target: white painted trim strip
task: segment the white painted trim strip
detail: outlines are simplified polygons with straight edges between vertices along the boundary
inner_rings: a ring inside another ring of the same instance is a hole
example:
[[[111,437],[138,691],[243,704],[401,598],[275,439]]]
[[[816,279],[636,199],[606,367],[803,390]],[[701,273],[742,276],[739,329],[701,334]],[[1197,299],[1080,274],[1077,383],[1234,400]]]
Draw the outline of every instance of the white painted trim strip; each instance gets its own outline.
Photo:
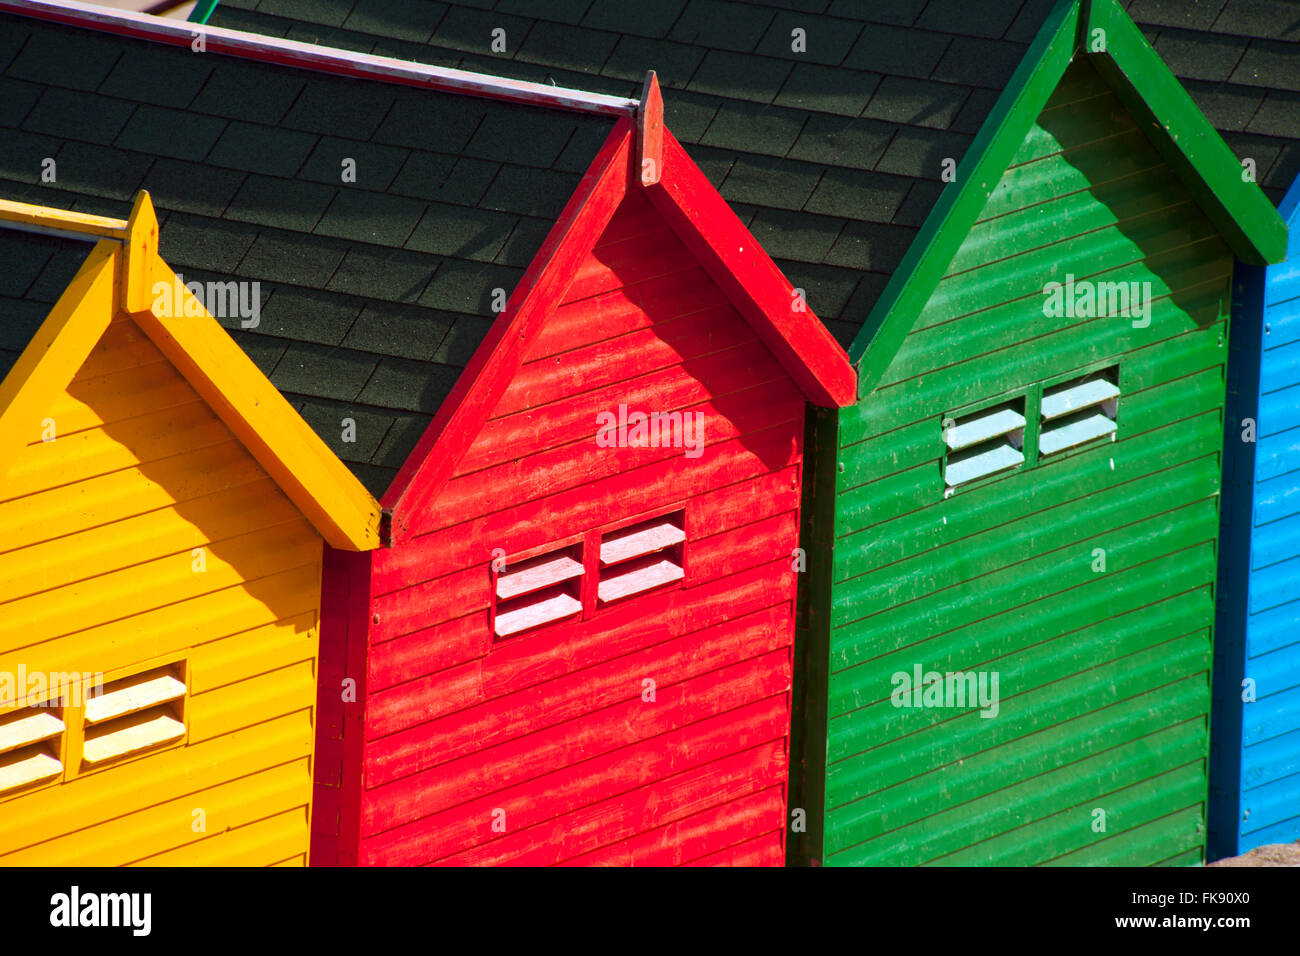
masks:
[[[128,236],[129,222],[122,220],[12,201],[0,198],[0,228],[78,240],[94,243],[106,238],[123,242]]]
[[[382,57],[230,29],[178,21],[71,0],[0,0],[0,11],[188,48],[201,35],[207,53],[215,53],[329,73],[572,111],[617,116],[636,114],[640,104],[638,100]]]

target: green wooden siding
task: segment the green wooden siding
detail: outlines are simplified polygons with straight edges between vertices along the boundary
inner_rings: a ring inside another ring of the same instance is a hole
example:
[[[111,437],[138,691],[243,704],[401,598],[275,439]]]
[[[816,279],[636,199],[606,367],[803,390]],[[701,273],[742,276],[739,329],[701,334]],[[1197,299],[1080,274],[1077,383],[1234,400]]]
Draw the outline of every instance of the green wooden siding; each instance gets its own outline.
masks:
[[[829,609],[812,615],[807,650],[824,661],[828,717],[808,743],[811,774],[824,742],[824,828],[803,843],[806,856],[828,864],[1195,864],[1202,853],[1226,333],[1233,256],[1223,238],[1098,73],[1082,56],[1068,70],[875,389],[839,417]],[[1029,443],[1024,466],[944,495],[942,416],[1009,395],[1025,395],[1032,413],[1042,386],[1109,363],[1118,365],[1120,394],[1117,435],[1036,461]],[[1045,318],[1043,285],[1067,276],[1097,281],[1149,282],[1153,300],[1147,328],[1121,317]],[[892,674],[924,671],[998,672],[1000,713],[984,719],[977,708],[900,708],[891,703]],[[1094,831],[1095,809],[1105,810],[1105,832]],[[1105,572],[1093,570],[1098,548],[1105,551]]]

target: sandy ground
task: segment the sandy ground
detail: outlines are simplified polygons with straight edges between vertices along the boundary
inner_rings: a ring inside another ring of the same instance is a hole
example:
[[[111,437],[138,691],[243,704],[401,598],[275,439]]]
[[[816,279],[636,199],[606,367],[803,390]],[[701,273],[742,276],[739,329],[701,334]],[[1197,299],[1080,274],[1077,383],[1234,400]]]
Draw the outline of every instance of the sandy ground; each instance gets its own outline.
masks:
[[[1241,856],[1226,858],[1207,865],[1213,867],[1273,867],[1300,866],[1300,842],[1290,844],[1272,844],[1258,847]]]

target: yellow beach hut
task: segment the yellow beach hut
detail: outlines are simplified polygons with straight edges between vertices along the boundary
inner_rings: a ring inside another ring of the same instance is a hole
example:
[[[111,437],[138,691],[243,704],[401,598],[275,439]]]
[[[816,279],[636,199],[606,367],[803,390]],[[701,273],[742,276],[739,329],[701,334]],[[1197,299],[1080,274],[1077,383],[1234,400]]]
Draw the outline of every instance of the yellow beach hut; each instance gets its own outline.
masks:
[[[147,194],[140,193],[127,221],[0,201],[0,634],[0,865],[306,864],[309,844],[323,545],[362,551],[378,545],[379,506],[158,255],[158,223]]]

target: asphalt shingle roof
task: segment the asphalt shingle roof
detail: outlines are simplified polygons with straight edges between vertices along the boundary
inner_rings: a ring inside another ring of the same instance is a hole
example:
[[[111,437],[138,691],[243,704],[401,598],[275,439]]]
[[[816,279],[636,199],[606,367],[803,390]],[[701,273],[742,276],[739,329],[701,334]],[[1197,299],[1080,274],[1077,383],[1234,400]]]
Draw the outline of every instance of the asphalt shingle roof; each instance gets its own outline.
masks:
[[[1300,172],[1300,4],[1292,0],[1120,0],[1144,33],[1239,159],[1255,159],[1258,182],[1276,206]]]
[[[442,0],[436,3],[341,0],[326,13],[287,14],[285,0],[222,0],[212,23],[279,35],[296,28],[298,38],[406,58],[636,97],[646,69],[655,69],[664,88],[666,123],[787,274],[845,346],[869,313],[896,263],[939,195],[941,161],[962,156],[1027,49],[1055,0],[644,0]],[[1255,158],[1260,183],[1276,203],[1300,168],[1300,5],[1282,0],[1124,0],[1132,15],[1239,157]],[[491,52],[491,30],[506,30],[506,51]],[[797,29],[807,43],[803,52],[793,49]]]
[[[93,247],[92,243],[5,229],[0,231],[0,381],[8,374],[19,356],[86,259]]]
[[[124,217],[135,190],[150,188],[163,220],[163,255],[189,279],[247,278],[263,283],[262,325],[254,331],[226,322],[234,337],[373,491],[381,493],[491,324],[492,289],[513,287],[610,127],[610,121],[211,56],[0,16],[0,195]],[[222,0],[212,25],[634,98],[648,68],[659,73],[669,127],[842,343],[848,345],[939,196],[941,161],[964,154],[1055,0],[438,0]],[[1238,156],[1254,158],[1260,183],[1276,202],[1300,169],[1300,4],[1275,0],[1123,0],[1137,22]],[[58,183],[38,183],[42,157],[58,158]],[[357,183],[341,184],[336,173],[345,157],[357,160]],[[338,441],[345,416],[358,423],[355,443]],[[504,31],[505,51],[491,49],[497,29]]]
[[[374,493],[382,494],[491,325],[494,289],[512,290],[610,129],[614,120],[267,65],[8,16],[0,20],[0,197],[125,218],[137,189],[149,189],[160,216],[162,256],[187,281],[257,280],[261,288],[260,325],[245,330],[238,315],[221,319],[234,338]],[[46,301],[17,286],[48,246],[24,236],[5,245],[17,264],[4,285],[19,301],[0,325],[0,371],[6,371],[35,328],[30,314]],[[280,2],[267,9],[331,26],[346,21],[410,36],[421,32],[432,4],[393,4],[406,26],[351,11],[351,3]],[[56,181],[42,182],[42,160],[55,159]],[[347,417],[355,421],[355,442],[341,441]],[[342,176],[348,161],[355,162],[355,182]]]

